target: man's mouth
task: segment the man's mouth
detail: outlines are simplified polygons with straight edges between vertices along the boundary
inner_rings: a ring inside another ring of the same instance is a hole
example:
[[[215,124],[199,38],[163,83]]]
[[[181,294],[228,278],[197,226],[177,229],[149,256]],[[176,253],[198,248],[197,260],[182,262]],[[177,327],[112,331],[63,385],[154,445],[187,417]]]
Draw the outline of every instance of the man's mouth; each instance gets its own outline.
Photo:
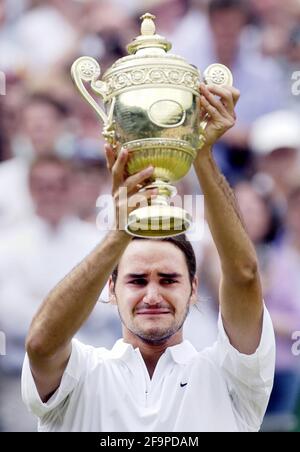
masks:
[[[171,314],[171,311],[167,309],[161,309],[155,308],[157,309],[146,309],[138,310],[136,313],[136,315],[158,315]]]

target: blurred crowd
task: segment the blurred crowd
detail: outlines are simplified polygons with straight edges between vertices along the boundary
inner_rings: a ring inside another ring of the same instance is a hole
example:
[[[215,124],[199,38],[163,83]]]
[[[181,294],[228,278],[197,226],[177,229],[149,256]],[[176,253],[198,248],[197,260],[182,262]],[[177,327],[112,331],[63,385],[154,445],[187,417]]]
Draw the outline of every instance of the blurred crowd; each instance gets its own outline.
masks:
[[[25,338],[31,319],[49,290],[99,242],[105,233],[96,220],[100,211],[99,196],[110,193],[110,181],[104,157],[102,126],[91,108],[80,98],[71,81],[70,68],[76,58],[83,55],[93,56],[99,61],[103,72],[117,59],[126,55],[126,46],[139,32],[140,16],[148,11],[156,15],[157,30],[174,44],[171,52],[183,56],[202,71],[213,62],[223,63],[232,69],[235,85],[242,93],[237,109],[237,124],[215,147],[214,151],[218,164],[234,188],[247,230],[257,249],[262,276],[265,302],[273,318],[277,343],[277,358],[275,383],[263,429],[274,431],[289,431],[297,428],[297,408],[299,417],[300,357],[292,353],[293,335],[300,328],[300,0],[139,0],[0,0],[0,71],[5,77],[5,86],[0,86],[0,329],[6,336],[6,354],[0,357],[0,431],[35,431],[35,421],[23,408],[20,392],[20,378]],[[198,309],[191,309],[185,329],[186,335],[198,349],[212,344],[216,336],[216,321],[218,305],[219,262],[208,230],[201,242],[194,243],[201,277]],[[107,303],[107,293],[104,289],[95,311],[79,334],[80,339],[93,345],[110,347],[121,334],[117,311]],[[196,194],[198,190],[192,171],[185,179],[180,189],[183,194]]]

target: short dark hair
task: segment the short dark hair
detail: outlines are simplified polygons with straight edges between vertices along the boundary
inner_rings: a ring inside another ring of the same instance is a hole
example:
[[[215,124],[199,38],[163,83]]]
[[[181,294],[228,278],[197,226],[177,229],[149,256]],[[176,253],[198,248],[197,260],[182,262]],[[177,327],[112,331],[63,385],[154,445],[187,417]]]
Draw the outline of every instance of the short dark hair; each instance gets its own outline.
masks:
[[[245,14],[246,15],[250,14],[249,13],[249,6],[246,0],[211,0],[209,1],[208,10],[209,16],[213,15],[216,12],[224,10],[229,10],[234,9],[239,10]]]
[[[58,116],[62,118],[67,117],[69,113],[69,110],[65,103],[59,100],[55,97],[50,95],[50,94],[42,92],[35,92],[28,97],[25,102],[25,108],[32,105],[38,104],[42,104],[47,105],[53,108]]]
[[[184,254],[187,266],[191,285],[192,285],[196,272],[196,259],[195,255],[194,250],[190,242],[187,238],[185,234],[181,234],[173,237],[168,237],[157,239],[151,239],[140,237],[134,237],[133,240],[153,240],[158,241],[167,242],[172,244],[182,251],[183,255]],[[118,275],[118,264],[113,271],[111,277],[115,285]]]

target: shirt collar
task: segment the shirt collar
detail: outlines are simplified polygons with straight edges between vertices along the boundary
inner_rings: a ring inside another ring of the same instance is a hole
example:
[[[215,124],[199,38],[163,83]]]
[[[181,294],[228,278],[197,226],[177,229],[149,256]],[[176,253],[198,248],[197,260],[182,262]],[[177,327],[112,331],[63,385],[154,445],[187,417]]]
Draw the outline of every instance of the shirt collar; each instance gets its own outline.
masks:
[[[188,340],[185,340],[181,343],[167,348],[165,353],[169,354],[174,361],[179,364],[185,364],[198,354],[197,350],[194,347]],[[111,359],[118,359],[125,360],[135,351],[132,345],[127,343],[123,339],[119,339],[112,348],[111,353]]]
[[[194,347],[188,340],[184,340],[183,342],[174,346],[168,348],[167,350],[171,355],[174,361],[179,364],[185,364],[193,358],[198,354],[197,350]]]

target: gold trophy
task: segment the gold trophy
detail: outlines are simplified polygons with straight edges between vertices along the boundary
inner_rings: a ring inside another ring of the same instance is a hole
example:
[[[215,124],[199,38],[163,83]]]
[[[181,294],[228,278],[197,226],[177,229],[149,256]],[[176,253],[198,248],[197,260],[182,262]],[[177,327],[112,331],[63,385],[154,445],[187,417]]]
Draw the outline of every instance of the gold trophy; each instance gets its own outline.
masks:
[[[132,235],[144,237],[157,237],[174,236],[185,232],[192,223],[192,216],[180,207],[170,205],[170,200],[176,193],[176,188],[171,184],[186,176],[199,150],[204,143],[206,122],[200,123],[199,88],[201,77],[198,69],[185,61],[182,57],[167,53],[171,48],[171,43],[156,33],[154,16],[148,13],[142,16],[141,34],[128,45],[128,56],[119,59],[107,70],[100,81],[101,70],[96,60],[90,57],[81,57],[74,62],[71,69],[72,77],[82,96],[94,109],[103,123],[103,136],[114,148],[117,154],[122,147],[128,149],[129,155],[127,169],[129,176],[152,165],[155,169],[151,180],[141,191],[157,188],[159,193],[147,205],[137,208],[129,214],[126,230]],[[220,64],[213,64],[204,71],[204,80],[206,84],[232,85],[232,75],[228,68]],[[90,94],[83,82],[89,82],[93,92],[102,97],[104,108],[100,106]]]

